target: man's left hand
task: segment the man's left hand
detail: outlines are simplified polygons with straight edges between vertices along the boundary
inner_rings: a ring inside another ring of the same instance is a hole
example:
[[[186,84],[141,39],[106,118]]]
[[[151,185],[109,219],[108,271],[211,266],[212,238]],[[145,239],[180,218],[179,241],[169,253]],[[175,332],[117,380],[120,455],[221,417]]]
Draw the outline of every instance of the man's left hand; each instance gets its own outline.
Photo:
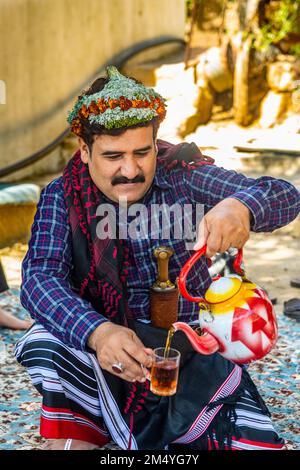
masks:
[[[222,253],[226,251],[231,247],[242,248],[250,236],[250,211],[245,205],[236,199],[232,198],[226,198],[214,207],[204,216],[199,225],[197,241],[194,246],[194,250],[200,249],[203,245],[207,244],[206,256],[210,258],[218,252]]]

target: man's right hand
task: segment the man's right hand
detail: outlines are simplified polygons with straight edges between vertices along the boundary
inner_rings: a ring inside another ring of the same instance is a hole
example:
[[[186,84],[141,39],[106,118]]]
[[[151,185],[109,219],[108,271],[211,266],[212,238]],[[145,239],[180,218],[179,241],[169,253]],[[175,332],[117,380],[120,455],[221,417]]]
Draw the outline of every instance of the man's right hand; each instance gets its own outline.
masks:
[[[89,336],[88,344],[96,353],[100,367],[125,380],[132,382],[136,381],[145,382],[147,372],[144,368],[150,368],[152,360],[151,356],[153,352],[150,348],[145,348],[143,344],[134,332],[134,331],[126,327],[120,326],[108,321],[98,326],[94,332]],[[112,365],[122,363],[125,372],[119,373],[113,372]]]

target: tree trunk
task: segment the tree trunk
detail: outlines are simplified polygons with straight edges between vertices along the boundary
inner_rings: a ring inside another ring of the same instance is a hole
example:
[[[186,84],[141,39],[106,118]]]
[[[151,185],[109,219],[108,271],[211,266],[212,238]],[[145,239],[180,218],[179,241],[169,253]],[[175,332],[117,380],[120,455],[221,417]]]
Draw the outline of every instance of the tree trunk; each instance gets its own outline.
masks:
[[[249,72],[250,52],[252,40],[249,36],[244,42],[237,55],[234,78],[234,117],[235,121],[238,125],[247,126],[251,120],[251,118],[249,115]]]
[[[244,40],[237,54],[234,79],[234,100],[235,122],[240,125],[245,126],[249,125],[253,117],[251,111],[249,85],[250,72],[251,52],[252,40],[249,35],[246,40]],[[261,15],[262,11],[267,0],[238,0],[238,7],[240,27],[240,32],[250,32],[255,33],[259,28],[262,16]]]

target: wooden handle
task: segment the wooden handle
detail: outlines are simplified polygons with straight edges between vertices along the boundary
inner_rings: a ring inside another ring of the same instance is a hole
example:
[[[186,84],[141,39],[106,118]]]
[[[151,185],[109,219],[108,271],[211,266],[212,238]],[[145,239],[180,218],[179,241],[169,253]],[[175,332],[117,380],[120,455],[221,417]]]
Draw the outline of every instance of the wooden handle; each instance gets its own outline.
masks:
[[[173,286],[173,285],[169,279],[169,258],[173,255],[174,251],[172,248],[164,246],[159,247],[155,248],[153,254],[157,258],[158,266],[158,275],[157,280],[154,285],[157,287],[164,288],[168,287],[169,288]]]

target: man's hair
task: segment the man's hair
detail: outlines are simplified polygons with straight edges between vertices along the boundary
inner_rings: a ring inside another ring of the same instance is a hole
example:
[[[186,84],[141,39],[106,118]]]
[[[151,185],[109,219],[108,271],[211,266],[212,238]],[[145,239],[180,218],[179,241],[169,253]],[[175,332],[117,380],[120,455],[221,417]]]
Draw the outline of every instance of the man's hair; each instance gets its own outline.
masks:
[[[154,117],[151,121],[139,123],[134,125],[122,128],[108,129],[101,125],[96,123],[90,123],[88,119],[81,116],[79,116],[80,121],[81,125],[81,129],[80,136],[88,146],[91,154],[92,150],[92,146],[94,142],[94,137],[100,135],[106,135],[117,136],[123,134],[126,130],[136,128],[153,126],[153,140],[155,141],[160,124],[158,116]],[[79,99],[84,96],[91,95],[100,92],[109,81],[109,77],[100,77],[93,82],[89,89],[82,94]],[[137,83],[141,83],[141,82],[131,77],[129,77]]]

